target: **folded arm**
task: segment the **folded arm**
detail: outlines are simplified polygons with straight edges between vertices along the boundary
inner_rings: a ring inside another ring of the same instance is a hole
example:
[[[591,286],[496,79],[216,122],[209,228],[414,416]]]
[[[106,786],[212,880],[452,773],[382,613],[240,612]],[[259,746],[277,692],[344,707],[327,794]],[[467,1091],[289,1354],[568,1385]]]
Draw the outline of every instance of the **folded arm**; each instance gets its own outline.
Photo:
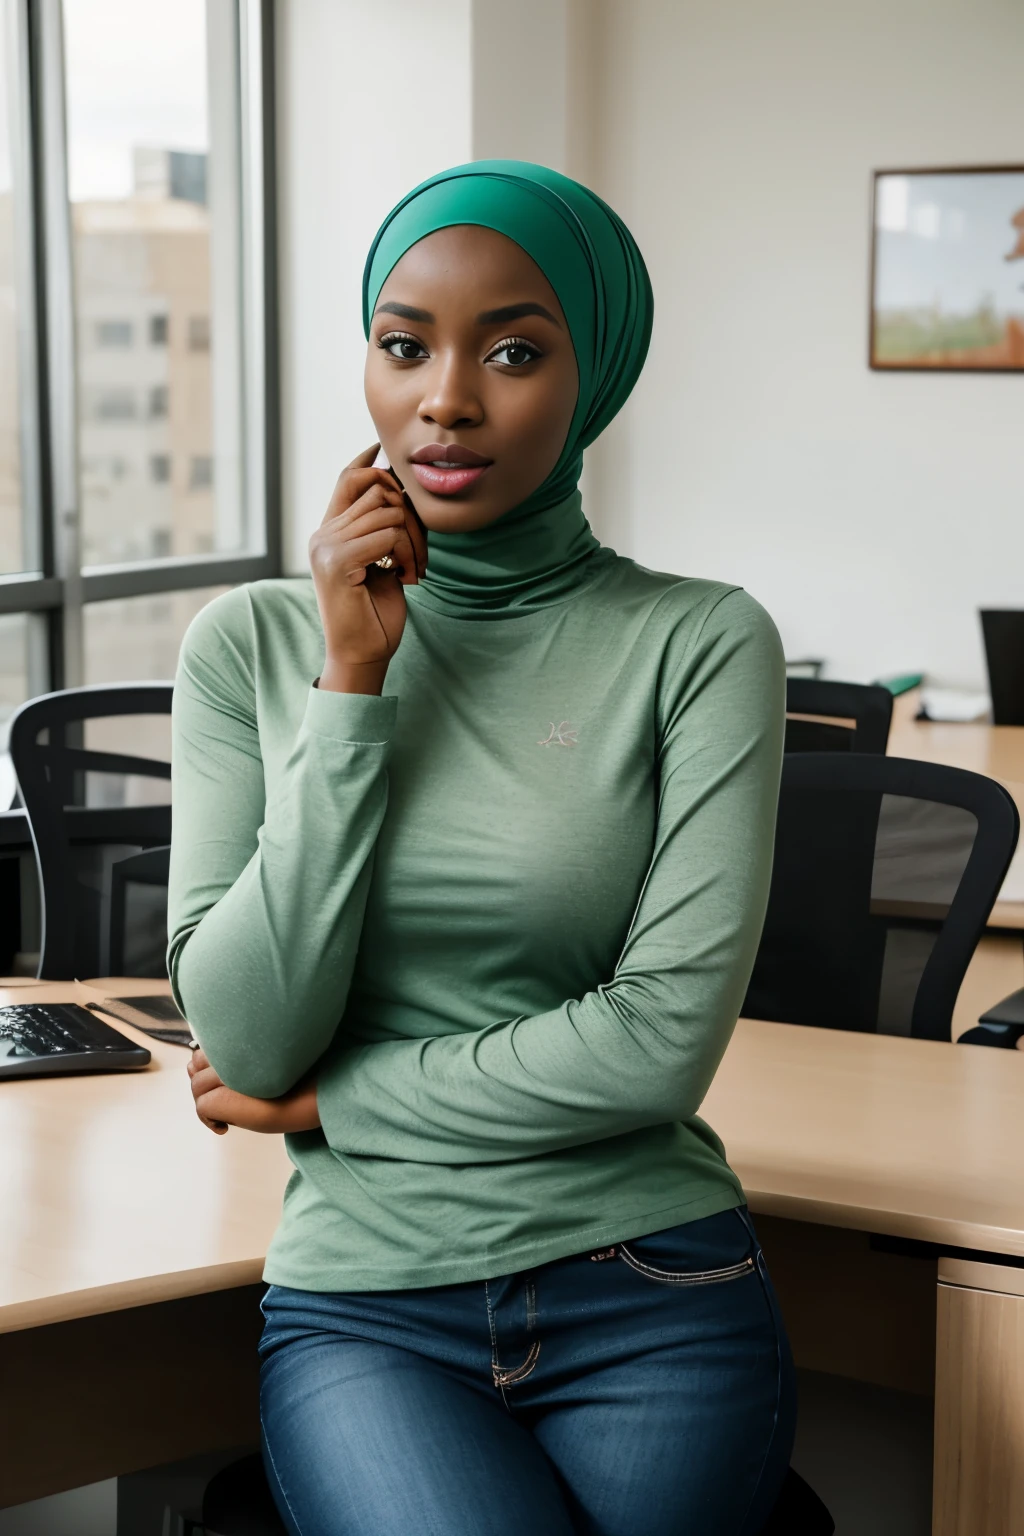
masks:
[[[784,722],[784,666],[777,634],[768,616],[741,591],[727,594],[708,615],[696,641],[669,643],[659,701],[659,814],[652,860],[630,932],[611,980],[541,1015],[497,1022],[483,1030],[351,1048],[339,1041],[318,1073],[319,1115],[330,1146],[346,1154],[454,1164],[520,1158],[615,1136],[640,1127],[689,1118],[697,1112],[730,1038],[745,993],[763,921],[769,885]]]
[[[395,699],[310,690],[284,767],[267,793],[257,720],[249,597],[243,588],[204,611],[185,637],[175,690],[172,753],[174,814],[168,920],[168,965],[176,998],[220,1078],[233,1090],[260,1098],[275,1098],[291,1089],[328,1048],[344,1008],[359,942],[375,842],[387,801],[386,759],[397,706]]]

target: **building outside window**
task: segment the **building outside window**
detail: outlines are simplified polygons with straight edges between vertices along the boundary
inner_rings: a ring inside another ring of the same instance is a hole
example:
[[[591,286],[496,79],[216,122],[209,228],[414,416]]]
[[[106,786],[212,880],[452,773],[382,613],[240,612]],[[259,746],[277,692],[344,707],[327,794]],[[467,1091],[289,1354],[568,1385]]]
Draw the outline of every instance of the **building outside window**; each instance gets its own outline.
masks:
[[[96,323],[96,345],[101,348],[126,348],[132,346],[134,334],[134,326],[130,320],[101,320]]]
[[[188,330],[188,341],[189,349],[194,352],[205,352],[210,350],[210,321],[208,315],[198,315],[189,317]]]
[[[213,457],[207,456],[194,456],[190,463],[189,488],[193,491],[211,488],[213,483]]]
[[[87,393],[83,393],[82,406],[87,417],[98,422],[105,422],[135,420],[139,413],[137,391],[130,387],[116,387],[93,387]]]
[[[169,389],[166,384],[151,386],[148,392],[148,416],[152,419],[161,419],[169,416]]]
[[[82,682],[172,676],[181,634],[197,608],[230,585],[279,572],[276,382],[266,367],[274,342],[271,38],[273,0],[12,0],[0,0],[0,598],[0,752],[5,744],[4,720],[30,694]],[[172,474],[175,457],[188,474]]]

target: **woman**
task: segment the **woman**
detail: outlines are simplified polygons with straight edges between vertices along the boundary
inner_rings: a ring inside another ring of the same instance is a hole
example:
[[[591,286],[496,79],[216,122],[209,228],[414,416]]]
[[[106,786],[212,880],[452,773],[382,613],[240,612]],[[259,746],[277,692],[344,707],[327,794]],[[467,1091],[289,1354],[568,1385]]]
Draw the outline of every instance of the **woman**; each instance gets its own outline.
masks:
[[[188,632],[177,683],[170,965],[177,996],[203,1045],[190,1066],[197,1111],[206,1124],[286,1133],[294,1170],[267,1263],[261,1400],[267,1472],[288,1529],[303,1536],[756,1533],[771,1509],[789,1459],[794,1417],[793,1367],[740,1185],[698,1109],[727,1044],[746,990],[767,897],[783,723],[783,665],[773,624],[741,589],[648,571],[598,545],[580,509],[581,453],[626,401],[647,353],[653,304],[643,260],[623,223],[592,193],[552,171],[516,162],[482,162],[450,170],[416,188],[383,223],[365,268],[366,396],[390,472],[370,448],[343,473],[311,550],[313,581],[262,582],[211,603]]]

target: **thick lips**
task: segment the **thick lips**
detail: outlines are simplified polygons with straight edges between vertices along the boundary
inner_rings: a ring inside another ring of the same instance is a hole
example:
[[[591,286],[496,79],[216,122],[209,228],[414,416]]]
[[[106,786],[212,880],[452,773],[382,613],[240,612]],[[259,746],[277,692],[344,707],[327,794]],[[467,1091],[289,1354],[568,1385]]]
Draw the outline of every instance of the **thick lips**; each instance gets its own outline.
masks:
[[[434,494],[443,496],[452,495],[467,488],[485,474],[489,466],[485,464],[477,466],[461,466],[446,468],[438,468],[431,464],[413,462],[413,472],[421,486]]]
[[[456,444],[443,445],[434,443],[418,450],[410,457],[413,471],[420,484],[431,493],[442,496],[453,495],[465,489],[481,477],[493,461],[474,451]]]
[[[489,458],[461,445],[433,443],[422,448],[411,455],[411,462],[415,464],[424,464],[438,462],[476,467],[486,467],[492,462]]]

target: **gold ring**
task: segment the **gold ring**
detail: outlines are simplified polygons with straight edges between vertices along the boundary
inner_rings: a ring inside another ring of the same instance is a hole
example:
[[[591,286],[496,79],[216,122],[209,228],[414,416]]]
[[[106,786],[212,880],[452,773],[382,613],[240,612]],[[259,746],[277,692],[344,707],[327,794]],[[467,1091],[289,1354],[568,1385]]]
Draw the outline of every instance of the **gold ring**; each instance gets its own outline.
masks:
[[[386,571],[391,570],[395,564],[395,560],[389,553],[374,561],[375,566]]]

